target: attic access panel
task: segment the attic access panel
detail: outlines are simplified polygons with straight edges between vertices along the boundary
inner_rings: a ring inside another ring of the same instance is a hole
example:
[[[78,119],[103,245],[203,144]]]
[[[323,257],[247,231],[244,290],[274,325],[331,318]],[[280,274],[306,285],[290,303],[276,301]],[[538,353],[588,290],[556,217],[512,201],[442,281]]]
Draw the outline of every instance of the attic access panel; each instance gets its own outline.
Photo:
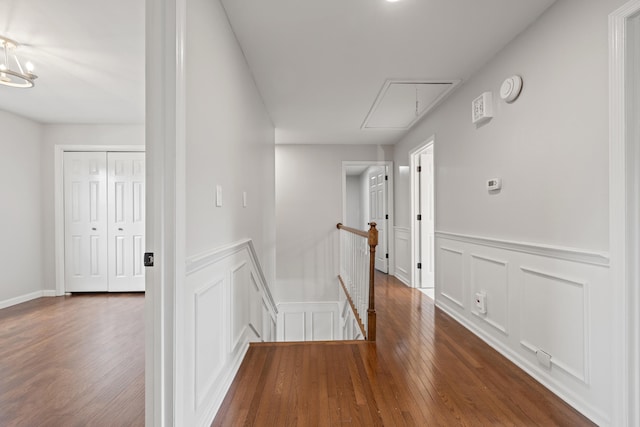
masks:
[[[408,129],[437,105],[441,101],[459,84],[460,80],[387,80],[383,85],[360,129]],[[417,115],[416,112],[416,98],[417,100]]]

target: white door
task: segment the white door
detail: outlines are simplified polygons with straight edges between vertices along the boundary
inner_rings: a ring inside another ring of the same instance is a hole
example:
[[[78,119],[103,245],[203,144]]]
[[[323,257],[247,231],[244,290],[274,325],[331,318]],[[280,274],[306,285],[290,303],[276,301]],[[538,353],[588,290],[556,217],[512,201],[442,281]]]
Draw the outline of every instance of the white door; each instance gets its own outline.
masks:
[[[63,160],[64,176],[65,255],[65,290],[69,292],[108,291],[107,258],[107,197],[106,152],[65,152]]]
[[[386,167],[381,166],[370,168],[368,173],[369,179],[369,213],[370,221],[377,223],[378,235],[378,245],[376,249],[375,268],[387,274],[388,270],[387,232],[387,214]]]
[[[144,251],[145,211],[145,154],[138,152],[111,152],[107,154],[108,186],[108,212],[109,234],[108,246],[109,262],[108,291],[145,291],[143,257]]]
[[[434,176],[433,145],[430,145],[424,152],[420,154],[420,165],[421,171],[419,175],[419,185],[420,189],[419,194],[420,218],[420,250],[421,270],[420,286],[423,288],[434,288],[434,230],[435,226],[434,217]]]
[[[95,152],[64,152],[64,173],[65,260],[65,292],[116,292],[145,291],[143,264],[145,219],[145,191],[144,178],[145,174],[144,153],[138,152],[117,153]]]

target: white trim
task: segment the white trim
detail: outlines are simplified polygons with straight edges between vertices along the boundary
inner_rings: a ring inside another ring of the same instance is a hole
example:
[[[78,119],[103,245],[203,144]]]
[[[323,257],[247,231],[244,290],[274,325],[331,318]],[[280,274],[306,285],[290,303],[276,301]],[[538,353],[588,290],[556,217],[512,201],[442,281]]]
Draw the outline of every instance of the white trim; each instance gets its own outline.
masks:
[[[169,427],[182,424],[182,383],[183,363],[180,336],[183,332],[181,319],[183,298],[179,292],[184,282],[185,250],[185,103],[185,78],[186,0],[159,0],[146,3],[146,117],[147,187],[146,250],[155,254],[155,267],[146,269],[145,326],[147,330],[145,348],[145,425],[151,426]]]
[[[257,273],[257,278],[259,289],[262,290],[274,315],[278,313],[277,306],[271,292],[259,260],[252,239],[246,238],[230,244],[222,246],[200,254],[188,257],[185,264],[185,271],[186,277],[196,272],[221,261],[221,260],[241,251],[246,250],[249,256],[253,270]]]
[[[363,122],[360,128],[363,130],[377,130],[400,129],[408,129],[436,108],[449,94],[453,92],[462,81],[458,79],[451,80],[451,79],[386,79],[373,104]],[[380,104],[383,100],[389,88],[393,84],[450,84],[450,86],[441,94],[417,116],[412,119],[407,125],[399,127],[371,127],[367,126],[370,119],[376,111]]]
[[[62,144],[54,146],[54,240],[55,262],[55,281],[56,287],[55,291],[57,296],[65,295],[64,273],[64,172],[63,161],[65,152],[145,152],[145,145],[70,145]]]
[[[54,291],[48,290],[41,290],[22,295],[12,298],[6,300],[0,301],[0,309],[2,309],[43,297],[52,297],[56,296]]]
[[[592,252],[579,249],[533,243],[512,241],[491,238],[452,233],[440,231],[436,231],[436,237],[443,239],[452,240],[484,246],[541,256],[593,265],[607,267],[609,266],[609,254],[602,252]]]
[[[394,276],[404,284],[408,287],[411,287],[411,282],[410,273],[406,274],[397,268],[398,257],[396,256],[394,259]],[[409,246],[409,258],[411,258],[411,229],[409,227],[397,226],[393,227],[394,234],[393,238],[394,242],[394,250],[396,249],[395,240],[396,242],[398,232],[404,233],[408,236]],[[408,259],[408,268],[411,269],[411,259]]]
[[[609,112],[610,116],[609,139],[609,179],[610,209],[609,214],[612,290],[614,302],[614,315],[612,332],[614,361],[613,392],[613,425],[625,426],[640,425],[640,410],[637,401],[640,396],[640,340],[638,336],[640,332],[640,293],[637,288],[640,278],[637,269],[638,243],[640,238],[634,215],[639,200],[634,191],[634,179],[640,172],[640,164],[636,154],[639,149],[635,140],[639,136],[631,134],[631,127],[627,127],[627,116],[638,113],[627,98],[628,85],[634,83],[627,80],[628,31],[630,21],[640,13],[640,1],[632,0],[609,15]]]
[[[426,141],[409,152],[410,171],[411,211],[411,224],[410,228],[411,250],[411,281],[410,286],[416,288],[420,287],[419,278],[419,274],[417,266],[419,254],[419,248],[417,247],[420,243],[420,239],[417,235],[419,232],[419,225],[417,219],[417,214],[419,207],[417,203],[417,192],[419,188],[417,177],[417,168],[418,164],[417,160],[420,153],[425,150],[432,144],[434,148],[434,204],[434,224],[436,224],[435,203],[437,189],[435,179],[435,142],[436,134],[429,137]],[[434,275],[436,274],[434,265]]]
[[[548,389],[584,415],[598,425],[617,425],[610,423],[607,415],[590,405],[574,393],[563,384],[552,377],[542,374],[537,367],[521,357],[504,343],[470,321],[463,315],[436,301],[435,305],[476,335],[493,348]]]
[[[387,221],[387,249],[389,254],[388,265],[388,275],[394,275],[395,271],[395,246],[394,239],[391,232],[394,226],[394,176],[393,161],[388,161],[342,161],[342,223],[345,224],[347,216],[346,211],[346,171],[348,166],[385,166],[388,178],[387,187],[387,207],[389,218]]]

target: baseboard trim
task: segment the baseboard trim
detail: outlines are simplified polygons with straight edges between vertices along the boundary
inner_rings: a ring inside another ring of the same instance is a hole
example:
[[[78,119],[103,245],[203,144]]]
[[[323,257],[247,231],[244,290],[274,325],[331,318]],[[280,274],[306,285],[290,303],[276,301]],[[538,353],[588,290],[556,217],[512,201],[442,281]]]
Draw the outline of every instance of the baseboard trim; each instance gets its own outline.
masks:
[[[455,311],[437,301],[434,305],[474,334],[495,350],[529,375],[549,390],[592,421],[598,425],[610,425],[610,421],[606,415],[600,411],[588,405],[588,404],[552,379],[542,375],[534,366],[490,335],[486,333]]]
[[[410,283],[409,282],[408,277],[407,279],[404,275],[398,274],[397,274],[393,276],[408,287],[412,287]]]
[[[43,297],[51,297],[55,296],[55,291],[49,290],[44,290],[46,291],[40,290],[42,291],[37,291],[26,294],[16,297],[5,300],[0,302],[0,309],[9,307],[29,301],[35,299]]]

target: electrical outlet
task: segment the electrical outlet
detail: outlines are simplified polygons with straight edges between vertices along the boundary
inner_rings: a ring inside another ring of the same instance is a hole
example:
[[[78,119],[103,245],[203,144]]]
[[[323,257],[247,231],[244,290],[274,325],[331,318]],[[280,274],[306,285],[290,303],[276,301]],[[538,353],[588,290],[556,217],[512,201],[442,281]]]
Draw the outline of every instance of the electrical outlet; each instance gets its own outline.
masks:
[[[540,364],[546,368],[549,369],[551,368],[551,355],[539,349],[536,352],[537,359]]]
[[[485,314],[487,313],[486,302],[486,293],[483,291],[475,293],[475,304],[477,311],[481,314]]]

